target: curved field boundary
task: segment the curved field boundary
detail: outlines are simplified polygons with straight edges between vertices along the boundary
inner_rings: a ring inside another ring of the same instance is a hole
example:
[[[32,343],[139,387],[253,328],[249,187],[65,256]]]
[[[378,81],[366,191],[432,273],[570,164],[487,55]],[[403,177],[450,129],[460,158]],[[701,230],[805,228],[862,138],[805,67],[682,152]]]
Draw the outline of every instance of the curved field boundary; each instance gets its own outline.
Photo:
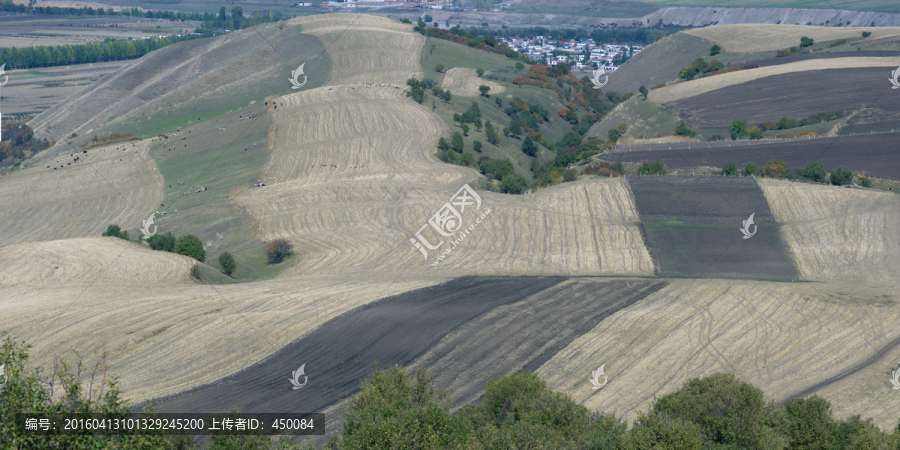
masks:
[[[265,360],[213,384],[200,387],[178,395],[157,401],[161,411],[194,412],[228,411],[239,406],[246,412],[312,412],[320,410],[358,391],[360,381],[370,375],[376,368],[408,364],[458,327],[495,308],[541,292],[565,280],[558,278],[468,278],[458,279],[439,286],[405,293],[366,305],[342,315],[315,329],[311,333],[283,348]],[[308,385],[293,391],[289,378],[302,364],[309,379]]]
[[[718,45],[726,51],[733,52],[744,52],[748,53],[777,50],[799,45],[799,41],[802,36],[811,38],[818,42],[843,39],[858,39],[864,31],[873,33],[869,40],[893,36],[900,34],[900,27],[835,27],[796,25],[768,24],[737,24],[733,25],[723,25],[691,29],[683,32],[690,35],[696,36]]]
[[[188,283],[190,269],[196,261],[191,258],[173,253],[156,251],[115,237],[93,237],[31,243],[0,247],[0,285],[60,283],[87,284],[95,282]]]
[[[470,97],[480,96],[479,85],[486,85],[490,87],[489,95],[504,92],[504,87],[494,82],[478,77],[475,69],[463,68],[449,68],[446,72],[441,84],[442,89],[449,90],[455,95]]]
[[[869,57],[867,58],[839,58],[801,61],[778,65],[727,73],[668,86],[651,91],[648,98],[656,103],[663,104],[685,99],[730,86],[768,77],[796,72],[819,71],[827,69],[857,69],[873,67],[896,68],[900,63],[900,57]],[[884,73],[886,78],[890,74],[889,70]]]
[[[777,57],[760,60],[750,61],[744,64],[756,64],[760,67],[776,66],[800,61],[824,59],[845,58],[872,57],[900,57],[900,51],[894,51],[888,50],[882,51],[869,50],[865,51],[848,51],[825,53],[817,53],[803,54],[784,57]]]

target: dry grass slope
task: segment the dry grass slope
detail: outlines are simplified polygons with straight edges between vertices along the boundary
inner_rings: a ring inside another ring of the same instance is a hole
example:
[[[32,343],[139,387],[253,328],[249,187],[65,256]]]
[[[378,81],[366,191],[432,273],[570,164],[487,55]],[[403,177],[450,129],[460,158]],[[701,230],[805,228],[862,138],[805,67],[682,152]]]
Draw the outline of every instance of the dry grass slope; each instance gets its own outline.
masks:
[[[733,52],[756,52],[777,50],[799,45],[800,38],[804,36],[811,38],[817,42],[842,39],[855,40],[861,39],[861,33],[865,31],[873,33],[869,39],[877,39],[900,34],[900,27],[833,27],[798,25],[746,24],[735,24],[733,25],[722,25],[692,29],[683,32],[691,35],[696,36],[718,45],[726,51]]]
[[[470,97],[480,96],[479,85],[486,85],[490,87],[489,95],[503,92],[504,87],[494,82],[477,77],[477,73],[474,69],[462,68],[452,68],[447,70],[440,87],[446,90],[450,90],[455,95]]]
[[[110,223],[117,223],[125,229],[138,226],[157,209],[162,198],[163,179],[155,170],[155,164],[148,154],[149,140],[90,149],[87,154],[80,154],[81,162],[66,166],[74,158],[67,156],[45,157],[31,163],[28,168],[3,177],[0,183],[0,225],[0,246],[30,242],[100,235]],[[57,167],[57,170],[47,169],[48,165]]]
[[[688,379],[728,371],[764,390],[768,400],[780,400],[811,385],[837,375],[874,355],[887,343],[900,338],[896,323],[900,316],[898,291],[878,291],[832,285],[705,280],[699,281],[682,280],[676,282],[625,310],[618,312],[559,352],[538,370],[538,374],[554,389],[568,394],[589,408],[634,421],[638,413],[651,407],[655,399],[677,389]],[[891,430],[896,424],[900,398],[891,394],[888,372],[896,367],[896,358],[900,352],[895,350],[862,371],[819,393],[833,402],[837,418],[855,414],[873,418],[882,429]],[[601,390],[593,390],[587,377],[603,363],[610,382]],[[855,386],[848,392],[840,391],[848,386]]]
[[[775,219],[782,224],[782,234],[793,255],[802,276],[808,280],[838,280],[876,282],[896,279],[900,271],[900,197],[894,194],[766,179],[760,179],[759,183],[768,201]]]
[[[657,103],[663,104],[688,98],[709,92],[718,89],[770,76],[796,72],[846,68],[851,69],[866,67],[895,67],[900,65],[900,57],[891,57],[877,58],[861,57],[859,58],[838,58],[800,61],[793,63],[758,68],[723,74],[668,86],[664,88],[651,91],[648,98]]]

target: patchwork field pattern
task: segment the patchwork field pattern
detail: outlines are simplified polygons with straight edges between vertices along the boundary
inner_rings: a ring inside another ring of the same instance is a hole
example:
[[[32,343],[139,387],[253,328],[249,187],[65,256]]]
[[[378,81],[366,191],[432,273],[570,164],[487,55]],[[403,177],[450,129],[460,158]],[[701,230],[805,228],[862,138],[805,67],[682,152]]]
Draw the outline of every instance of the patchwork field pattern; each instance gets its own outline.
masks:
[[[804,279],[821,281],[832,280],[879,282],[895,279],[900,271],[900,197],[894,194],[790,182],[778,180],[760,179],[759,183],[776,219],[780,223],[785,242],[791,252]]]
[[[788,255],[783,246],[777,225],[773,221],[764,197],[752,178],[683,178],[644,176],[629,179],[652,253],[657,261],[662,276],[697,278],[750,278],[787,281],[798,278]],[[742,222],[752,214],[756,225],[747,231],[755,234],[746,240],[740,230]]]
[[[885,346],[900,338],[896,323],[900,316],[898,291],[871,291],[860,286],[850,287],[828,284],[709,280],[679,280],[626,309],[619,311],[555,355],[537,371],[551,388],[566,393],[589,408],[632,421],[639,412],[646,412],[657,398],[680,388],[687,380],[720,372],[730,372],[763,390],[767,400],[778,401],[819,382],[844,373],[846,369],[868,361],[866,368],[817,393],[832,401],[835,418],[856,414],[874,418],[876,424],[888,431],[895,425],[900,399],[891,388],[889,377],[900,351],[892,351],[873,359]],[[594,390],[586,378],[603,363],[605,370],[610,382],[602,389]]]

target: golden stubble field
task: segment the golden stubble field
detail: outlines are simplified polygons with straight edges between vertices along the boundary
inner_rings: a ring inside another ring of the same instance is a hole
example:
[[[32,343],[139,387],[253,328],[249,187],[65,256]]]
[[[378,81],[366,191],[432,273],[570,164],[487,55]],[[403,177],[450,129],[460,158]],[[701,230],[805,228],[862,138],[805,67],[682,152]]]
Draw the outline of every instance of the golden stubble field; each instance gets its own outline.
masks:
[[[450,90],[455,95],[474,97],[480,95],[479,86],[486,85],[490,87],[489,95],[498,94],[504,91],[504,87],[494,82],[478,77],[477,73],[474,69],[464,68],[449,68],[446,72],[441,84],[441,87],[446,90]]]
[[[100,235],[110,223],[118,223],[123,229],[138,226],[157,209],[162,198],[163,178],[155,168],[155,163],[148,153],[150,140],[143,140],[89,149],[87,154],[79,153],[79,163],[68,165],[74,158],[68,152],[61,156],[51,157],[46,156],[27,162],[28,168],[3,176],[0,186],[0,246],[30,242]]]
[[[900,273],[900,197],[894,194],[861,189],[852,189],[767,179],[758,179],[759,184],[763,191],[775,219],[782,224],[782,234],[803,279],[817,281],[840,280],[870,283],[896,279]]]
[[[730,372],[762,389],[767,399],[777,401],[832,377],[840,376],[856,365],[864,363],[900,336],[896,323],[900,318],[900,300],[896,286],[881,289],[821,283],[777,283],[746,281],[678,280],[642,301],[615,314],[559,352],[537,371],[551,388],[566,393],[587,407],[631,421],[651,407],[656,398],[676,390],[687,380],[720,372]],[[832,401],[834,416],[842,418],[855,414],[874,418],[876,424],[888,431],[895,426],[900,399],[890,387],[890,371],[896,368],[900,350],[891,349],[865,368],[816,393]],[[595,391],[587,378],[603,364],[610,383]]]
[[[835,27],[800,25],[747,24],[735,24],[696,28],[683,32],[701,38],[718,45],[726,51],[733,52],[744,52],[748,53],[779,50],[799,45],[800,38],[804,36],[811,38],[816,42],[846,39],[851,41],[862,40],[862,32],[871,32],[870,40],[893,36],[900,35],[900,27]]]
[[[422,69],[419,63],[419,56],[426,37],[412,31],[412,26],[385,17],[357,14],[346,14],[342,13],[301,17],[287,21],[291,25],[301,24],[303,33],[317,36],[323,41],[333,62],[333,70],[328,85],[338,85],[362,82],[403,84],[411,77],[422,78]]]

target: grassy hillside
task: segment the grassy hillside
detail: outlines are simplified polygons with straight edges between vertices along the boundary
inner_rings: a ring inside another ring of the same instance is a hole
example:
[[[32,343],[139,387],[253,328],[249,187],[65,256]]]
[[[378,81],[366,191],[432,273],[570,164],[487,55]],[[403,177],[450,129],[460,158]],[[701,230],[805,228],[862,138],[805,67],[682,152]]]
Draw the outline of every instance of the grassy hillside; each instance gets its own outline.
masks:
[[[786,8],[846,9],[893,12],[900,12],[900,6],[892,3],[878,0],[763,0],[642,0],[643,2],[669,6],[699,6],[744,8],[760,8],[765,7]]]

